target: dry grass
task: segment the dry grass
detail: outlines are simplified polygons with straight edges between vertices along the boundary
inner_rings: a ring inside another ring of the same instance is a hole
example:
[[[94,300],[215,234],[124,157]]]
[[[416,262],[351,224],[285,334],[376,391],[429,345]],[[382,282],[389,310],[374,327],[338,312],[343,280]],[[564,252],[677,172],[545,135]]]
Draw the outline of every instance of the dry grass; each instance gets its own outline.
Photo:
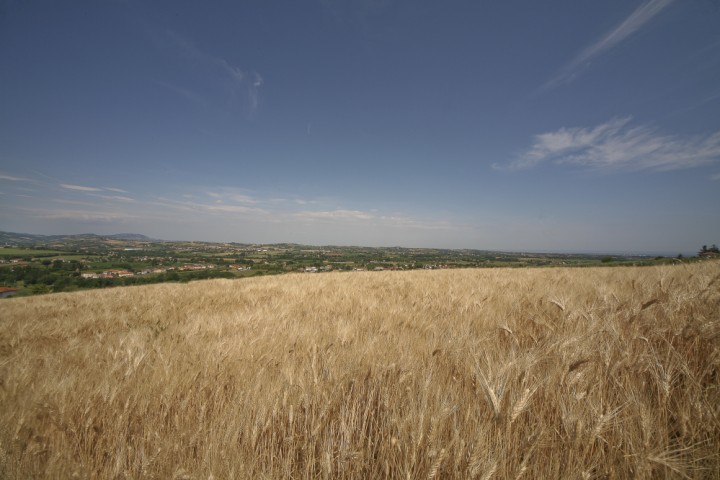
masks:
[[[0,478],[18,478],[412,478],[536,479],[541,478],[720,478],[720,263],[707,262],[688,266],[636,268],[472,270],[321,274],[171,284],[11,299],[0,302]]]

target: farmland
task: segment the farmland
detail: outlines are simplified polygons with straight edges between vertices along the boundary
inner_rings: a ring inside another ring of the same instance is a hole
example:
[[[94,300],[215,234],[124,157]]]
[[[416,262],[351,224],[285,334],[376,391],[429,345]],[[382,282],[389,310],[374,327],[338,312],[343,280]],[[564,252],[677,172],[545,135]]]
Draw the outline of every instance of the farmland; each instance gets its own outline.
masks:
[[[58,256],[63,254],[65,252],[54,250],[45,250],[38,248],[34,249],[28,248],[17,248],[8,247],[4,248],[0,248],[0,257],[16,258],[20,258],[29,256],[34,258],[37,257],[43,257]]]
[[[461,269],[304,274],[152,285],[7,299],[0,302],[0,478],[473,478],[491,479],[546,478],[718,478],[720,471],[720,263],[710,260],[688,264],[623,268]]]
[[[446,249],[389,247],[377,248],[353,246],[313,246],[293,244],[256,244],[162,241],[135,234],[100,236],[91,234],[64,236],[36,236],[0,232],[0,280],[0,287],[16,288],[20,295],[66,292],[86,289],[170,282],[182,282],[213,278],[240,278],[298,272],[311,273],[359,271],[478,268],[618,265],[656,265],[692,261],[692,259],[635,255],[615,255],[503,252],[463,249],[458,250]]]

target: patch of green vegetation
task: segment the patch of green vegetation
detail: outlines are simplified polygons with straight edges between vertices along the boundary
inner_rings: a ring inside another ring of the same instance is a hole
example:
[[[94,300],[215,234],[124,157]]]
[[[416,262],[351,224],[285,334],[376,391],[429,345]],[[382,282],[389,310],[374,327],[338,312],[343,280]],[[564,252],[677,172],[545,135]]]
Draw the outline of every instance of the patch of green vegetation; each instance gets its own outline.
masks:
[[[32,249],[25,248],[5,247],[0,249],[0,257],[31,257],[54,256],[62,255],[65,252],[54,250]]]
[[[204,242],[170,242],[102,237],[94,235],[43,237],[21,236],[5,232],[4,242],[14,247],[0,248],[0,284],[20,288],[23,294],[54,292],[114,286],[167,282],[180,282],[208,278],[239,278],[295,272],[322,272],[327,271],[443,269],[468,268],[545,268],[561,266],[572,267],[650,265],[700,261],[700,257],[682,258],[644,256],[498,252],[466,249],[462,250],[390,247],[386,248],[359,247],[311,246],[292,244],[223,244]],[[704,247],[699,255],[712,256],[714,247]]]

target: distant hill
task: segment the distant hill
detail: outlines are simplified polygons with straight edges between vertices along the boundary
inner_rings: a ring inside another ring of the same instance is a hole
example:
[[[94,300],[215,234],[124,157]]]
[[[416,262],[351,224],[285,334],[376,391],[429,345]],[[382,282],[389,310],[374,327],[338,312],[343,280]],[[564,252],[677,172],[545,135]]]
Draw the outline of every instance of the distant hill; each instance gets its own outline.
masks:
[[[132,233],[122,233],[110,235],[99,235],[91,233],[67,235],[41,235],[0,231],[0,245],[34,246],[51,243],[64,242],[91,241],[117,240],[122,241],[137,241],[156,242],[161,240],[153,239],[142,234]]]
[[[121,234],[108,235],[103,237],[115,240],[138,241],[159,241],[151,238],[141,234],[133,233],[119,233]]]

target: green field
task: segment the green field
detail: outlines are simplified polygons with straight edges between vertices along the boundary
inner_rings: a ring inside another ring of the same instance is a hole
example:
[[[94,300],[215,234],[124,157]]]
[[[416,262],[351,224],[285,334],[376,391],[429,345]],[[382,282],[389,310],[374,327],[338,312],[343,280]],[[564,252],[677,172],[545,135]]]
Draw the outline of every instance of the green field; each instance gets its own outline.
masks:
[[[0,257],[7,257],[30,256],[35,257],[42,256],[46,256],[63,255],[67,253],[55,250],[28,249],[20,248],[4,247],[6,248],[0,248]]]

